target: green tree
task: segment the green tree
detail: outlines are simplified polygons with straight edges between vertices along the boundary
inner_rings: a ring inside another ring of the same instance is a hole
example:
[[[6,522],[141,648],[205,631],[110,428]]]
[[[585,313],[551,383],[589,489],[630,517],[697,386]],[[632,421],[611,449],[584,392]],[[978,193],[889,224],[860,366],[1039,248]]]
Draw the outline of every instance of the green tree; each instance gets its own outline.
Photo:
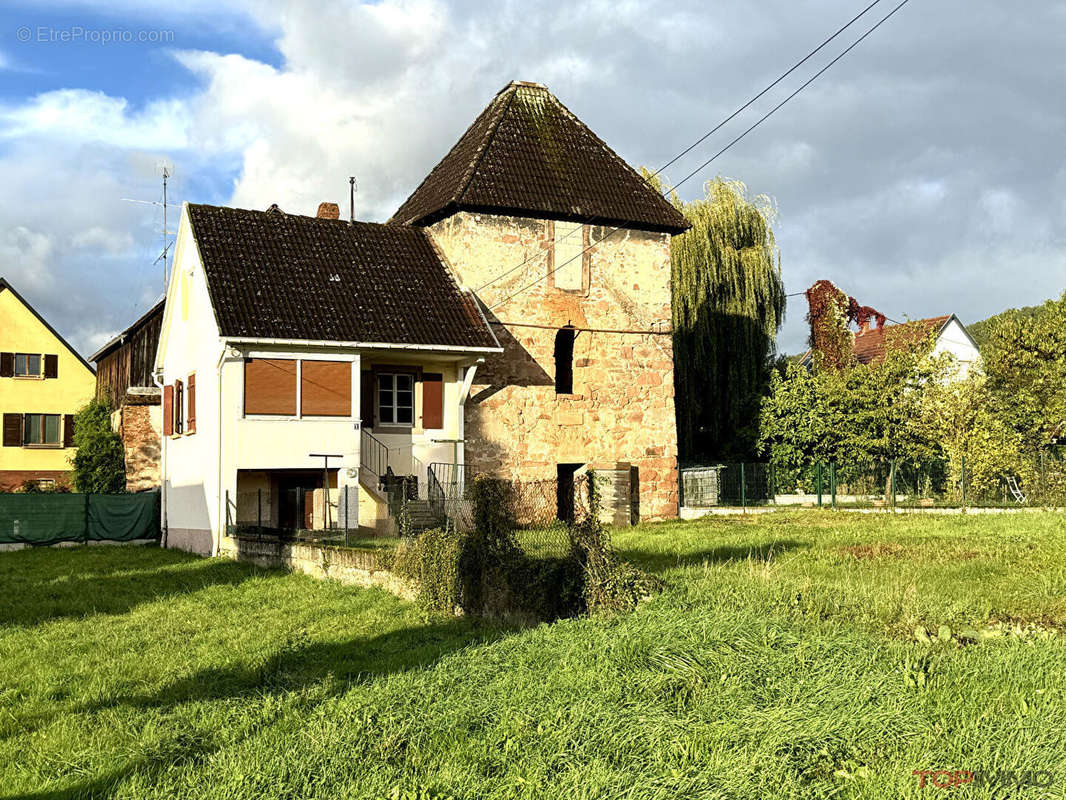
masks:
[[[1007,315],[996,319],[990,324],[983,350],[983,367],[988,379],[989,402],[993,412],[1021,436],[1023,449],[1031,454],[1036,453],[1047,444],[1049,438],[1066,425],[1066,292],[1060,299],[1047,301],[1030,316]]]
[[[687,204],[672,198],[692,226],[689,231],[673,238],[671,247],[672,315],[679,450],[682,458],[751,458],[756,448],[759,401],[767,386],[776,347],[776,335],[783,321],[786,298],[781,274],[780,257],[771,226],[776,211],[766,196],[749,199],[743,183],[718,178],[707,183],[705,197]]]
[[[942,461],[943,451],[925,402],[925,391],[944,382],[950,368],[950,356],[932,357],[930,340],[905,337],[889,346],[883,363],[866,365],[858,364],[845,369],[805,369],[793,363],[771,379],[769,392],[762,405],[760,417],[760,449],[769,456],[780,486],[809,488],[815,463],[837,462],[840,481],[876,474],[886,476],[885,465],[894,460],[916,472],[928,473],[932,466]]]
[[[74,422],[74,441],[77,451],[72,459],[75,487],[81,493],[119,493],[125,491],[125,476],[124,448],[120,437],[111,428],[109,405],[94,399],[76,414]]]

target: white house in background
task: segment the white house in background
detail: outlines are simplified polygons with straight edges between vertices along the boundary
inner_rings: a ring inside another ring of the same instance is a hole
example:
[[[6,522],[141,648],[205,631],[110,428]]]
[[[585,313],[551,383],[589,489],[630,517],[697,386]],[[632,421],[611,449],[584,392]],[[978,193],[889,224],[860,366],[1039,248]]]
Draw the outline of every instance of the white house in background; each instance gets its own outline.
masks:
[[[859,364],[878,364],[884,361],[887,349],[895,342],[914,342],[934,335],[932,355],[951,354],[957,365],[956,377],[963,378],[981,362],[981,356],[976,343],[955,314],[882,326],[864,326],[854,333],[853,353]],[[803,366],[810,367],[812,354],[809,350],[800,361]]]
[[[283,528],[322,527],[328,513],[345,527],[374,527],[387,512],[380,482],[389,472],[427,482],[434,464],[463,463],[463,408],[479,361],[502,350],[470,292],[459,288],[426,230],[417,227],[341,221],[335,204],[322,204],[317,218],[287,214],[273,206],[265,212],[184,204],[155,366],[155,380],[163,388],[162,501],[168,545],[204,554],[215,554],[228,525],[250,524]],[[360,502],[327,510],[323,502],[327,486],[335,504],[340,489]]]

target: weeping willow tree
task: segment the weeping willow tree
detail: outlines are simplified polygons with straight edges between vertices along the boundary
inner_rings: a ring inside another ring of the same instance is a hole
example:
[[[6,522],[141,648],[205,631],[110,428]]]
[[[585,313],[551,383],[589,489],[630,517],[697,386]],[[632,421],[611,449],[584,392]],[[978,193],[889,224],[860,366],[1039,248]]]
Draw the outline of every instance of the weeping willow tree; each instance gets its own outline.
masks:
[[[683,459],[752,457],[758,438],[758,401],[765,390],[776,349],[776,335],[783,321],[786,299],[780,270],[780,256],[771,227],[776,212],[770,199],[764,196],[749,199],[744,184],[718,177],[706,185],[706,197],[686,204],[672,198],[692,226],[688,232],[672,239],[671,255],[676,404],[680,455]]]

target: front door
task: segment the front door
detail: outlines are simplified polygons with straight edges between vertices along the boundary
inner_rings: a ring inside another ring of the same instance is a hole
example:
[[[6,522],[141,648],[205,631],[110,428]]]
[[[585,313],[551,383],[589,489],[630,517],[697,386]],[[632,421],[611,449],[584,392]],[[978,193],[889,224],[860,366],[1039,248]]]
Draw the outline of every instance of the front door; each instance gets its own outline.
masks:
[[[322,488],[322,471],[309,471],[304,472],[279,475],[277,481],[279,527],[286,530],[309,529],[313,526],[314,490]]]
[[[584,464],[575,463],[557,464],[557,519],[571,524],[575,518],[575,485],[574,474]]]

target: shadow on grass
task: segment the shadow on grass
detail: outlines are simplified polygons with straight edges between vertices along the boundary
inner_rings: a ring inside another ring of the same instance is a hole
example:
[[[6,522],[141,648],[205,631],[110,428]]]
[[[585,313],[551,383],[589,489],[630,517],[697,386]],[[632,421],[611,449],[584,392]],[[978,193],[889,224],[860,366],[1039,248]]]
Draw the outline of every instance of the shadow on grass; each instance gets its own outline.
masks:
[[[755,545],[725,545],[701,550],[674,552],[650,552],[645,549],[616,549],[617,556],[649,572],[658,573],[685,566],[707,564],[714,564],[751,559],[764,561],[792,550],[809,548],[811,543],[790,539],[779,539]]]
[[[4,602],[0,606],[0,625],[32,625],[60,618],[79,618],[94,614],[122,614],[141,604],[171,596],[195,592],[213,585],[234,585],[256,575],[254,568],[228,561],[206,560],[191,556],[175,555],[170,563],[159,566],[160,550],[131,550],[125,571],[115,571],[114,549],[109,547],[110,564],[96,557],[94,550],[106,548],[51,549],[41,548],[5,555],[0,563],[0,581],[4,586]],[[150,564],[142,555],[150,552],[157,561]]]

